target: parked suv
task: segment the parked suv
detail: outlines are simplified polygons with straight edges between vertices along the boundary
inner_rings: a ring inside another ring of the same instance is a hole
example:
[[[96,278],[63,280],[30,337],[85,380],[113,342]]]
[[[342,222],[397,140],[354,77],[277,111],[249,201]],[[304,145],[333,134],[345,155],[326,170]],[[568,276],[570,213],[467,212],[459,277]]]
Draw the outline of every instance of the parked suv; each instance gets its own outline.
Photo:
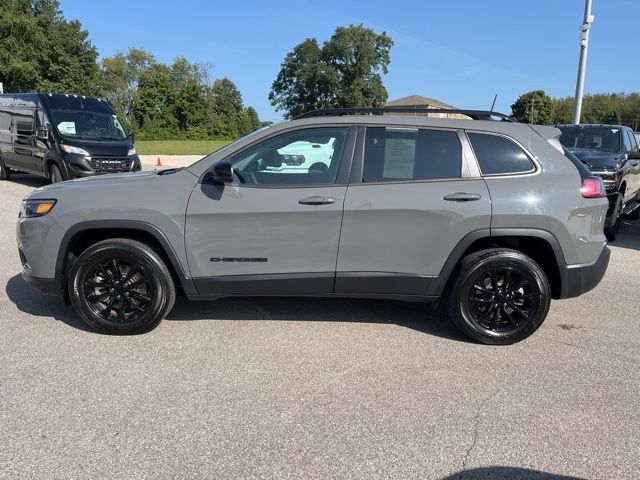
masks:
[[[609,207],[604,229],[607,239],[611,241],[615,240],[620,219],[623,214],[628,218],[636,220],[640,217],[640,180],[640,151],[633,130],[626,126],[581,124],[582,125],[558,125],[562,133],[560,139],[561,143],[567,148],[597,176],[603,179],[609,201]]]
[[[26,282],[42,292],[65,296],[79,315],[93,330],[119,334],[142,332],[154,328],[171,309],[178,292],[193,300],[213,300],[229,296],[315,296],[356,297],[446,303],[453,322],[473,340],[490,344],[508,344],[524,339],[539,327],[547,315],[551,299],[574,297],[595,287],[604,275],[610,257],[602,228],[608,204],[601,179],[591,176],[586,166],[564,155],[557,128],[515,123],[490,112],[454,111],[468,115],[472,120],[393,115],[404,108],[319,111],[254,132],[186,168],[130,175],[120,174],[95,177],[43,187],[25,197],[17,227],[17,239]],[[281,170],[284,153],[296,156],[295,144],[307,149],[309,145],[333,145],[326,169]]]
[[[133,136],[127,133],[106,100],[84,96],[57,94],[30,93],[26,94],[0,94],[0,180],[7,180],[13,171],[28,172],[49,178],[54,183],[69,179],[116,172],[141,171],[141,165],[133,143]]]

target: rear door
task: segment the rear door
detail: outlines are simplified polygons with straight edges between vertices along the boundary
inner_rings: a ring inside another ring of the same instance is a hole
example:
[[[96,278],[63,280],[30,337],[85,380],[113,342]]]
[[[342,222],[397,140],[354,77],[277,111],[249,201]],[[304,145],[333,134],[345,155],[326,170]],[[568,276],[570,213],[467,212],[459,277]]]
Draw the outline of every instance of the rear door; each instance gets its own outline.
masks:
[[[264,294],[319,294],[332,292],[334,279],[343,206],[356,132],[356,128],[337,126],[299,129],[276,135],[252,145],[227,160],[233,165],[235,176],[233,183],[222,185],[206,183],[197,184],[191,196],[187,210],[185,241],[191,274],[200,294],[216,295],[235,294],[257,295]]]
[[[368,127],[364,131],[359,155],[354,159],[354,174],[346,195],[335,286],[336,293],[362,293],[426,295],[430,284],[440,273],[449,255],[461,239],[472,231],[490,228],[491,204],[488,189],[478,170],[463,131],[436,129]]]

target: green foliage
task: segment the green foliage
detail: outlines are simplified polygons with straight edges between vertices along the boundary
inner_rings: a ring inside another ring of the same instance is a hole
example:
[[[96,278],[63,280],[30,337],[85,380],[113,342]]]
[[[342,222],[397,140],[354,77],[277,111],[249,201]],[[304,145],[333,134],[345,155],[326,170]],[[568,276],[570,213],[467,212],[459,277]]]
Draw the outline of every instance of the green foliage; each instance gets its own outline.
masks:
[[[537,90],[522,94],[512,106],[512,116],[520,122],[538,124],[547,124],[551,122],[553,110],[553,103],[551,98],[542,90]]]
[[[393,40],[385,32],[378,34],[373,30],[360,25],[347,27],[339,27],[328,41],[321,47],[316,39],[310,38],[296,46],[285,58],[269,94],[269,99],[276,110],[284,110],[288,119],[310,110],[335,107],[372,107],[381,106],[387,101],[387,92],[382,81],[381,74],[387,74]]]
[[[0,0],[0,80],[4,85],[6,91],[16,92],[37,91],[71,93],[92,95],[96,94],[97,72],[97,51],[88,39],[88,34],[78,21],[67,21],[62,14],[58,0]]]

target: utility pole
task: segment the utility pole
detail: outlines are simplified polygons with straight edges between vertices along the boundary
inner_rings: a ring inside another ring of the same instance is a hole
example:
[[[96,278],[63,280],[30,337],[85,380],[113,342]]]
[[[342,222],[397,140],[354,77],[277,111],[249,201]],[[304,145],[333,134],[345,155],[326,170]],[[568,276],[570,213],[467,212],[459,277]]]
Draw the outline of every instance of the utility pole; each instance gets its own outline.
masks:
[[[587,57],[589,38],[589,31],[594,20],[594,17],[591,13],[592,0],[585,0],[585,7],[583,24],[581,26],[580,51],[580,55],[577,80],[575,98],[575,102],[573,120],[573,124],[579,124],[581,116],[582,104],[584,93],[584,83]]]
[[[535,101],[537,101],[533,98],[531,98],[530,113],[530,122],[528,123],[532,124],[534,123],[533,121],[534,117]]]

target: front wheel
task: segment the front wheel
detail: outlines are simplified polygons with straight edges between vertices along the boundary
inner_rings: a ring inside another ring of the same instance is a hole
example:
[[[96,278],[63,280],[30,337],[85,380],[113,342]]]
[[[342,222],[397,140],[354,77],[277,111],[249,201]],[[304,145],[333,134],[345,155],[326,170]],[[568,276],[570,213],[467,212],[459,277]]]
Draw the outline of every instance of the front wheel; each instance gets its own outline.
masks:
[[[526,338],[538,329],[546,317],[550,306],[551,290],[547,277],[538,264],[529,257],[518,251],[507,249],[487,249],[469,255],[462,260],[455,275],[448,300],[448,307],[451,320],[467,337],[478,342],[493,345],[513,344]]]
[[[141,333],[154,329],[171,309],[175,301],[176,291],[170,272],[158,254],[146,244],[131,239],[110,239],[95,244],[80,255],[71,268],[68,283],[69,297],[75,310],[84,322],[96,331],[111,334],[132,334]]]
[[[49,173],[50,179],[52,184],[58,183],[63,181],[62,173],[61,172],[59,168],[56,164],[52,164],[49,169]]]
[[[616,219],[615,223],[611,225],[606,225],[604,228],[604,232],[606,239],[610,242],[616,241],[619,224],[619,219]]]
[[[11,174],[11,170],[7,167],[4,164],[0,158],[0,181],[9,179]]]

